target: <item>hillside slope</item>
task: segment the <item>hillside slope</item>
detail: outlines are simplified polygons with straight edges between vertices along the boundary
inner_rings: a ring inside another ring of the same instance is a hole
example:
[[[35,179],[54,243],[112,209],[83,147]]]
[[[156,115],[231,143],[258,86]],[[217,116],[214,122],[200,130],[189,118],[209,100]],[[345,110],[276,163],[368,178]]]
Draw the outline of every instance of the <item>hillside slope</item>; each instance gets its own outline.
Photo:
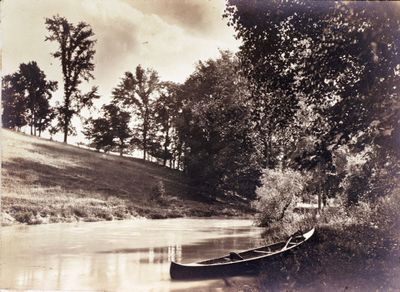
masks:
[[[233,215],[237,213],[230,205],[229,211],[224,204],[216,202],[209,204],[190,196],[190,190],[181,173],[155,164],[137,159],[107,155],[78,147],[50,141],[2,129],[1,133],[2,149],[2,185],[1,196],[3,224],[17,222],[23,222],[31,224],[53,222],[70,222],[79,220],[92,221],[102,220],[123,219],[139,216],[153,218],[159,218],[189,216]]]

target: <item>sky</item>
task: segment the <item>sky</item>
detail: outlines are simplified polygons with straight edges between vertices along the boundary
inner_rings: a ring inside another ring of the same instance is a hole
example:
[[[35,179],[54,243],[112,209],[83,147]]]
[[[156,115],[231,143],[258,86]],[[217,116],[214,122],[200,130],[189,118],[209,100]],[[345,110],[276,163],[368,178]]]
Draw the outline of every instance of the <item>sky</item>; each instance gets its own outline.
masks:
[[[46,40],[45,18],[57,15],[63,16],[76,25],[81,20],[91,25],[97,39],[94,72],[95,79],[82,86],[83,91],[94,85],[98,85],[102,103],[110,102],[112,89],[118,84],[125,71],[133,71],[139,63],[146,68],[152,68],[159,72],[161,80],[183,82],[193,71],[198,61],[218,57],[219,49],[237,51],[240,43],[234,37],[234,30],[226,25],[226,19],[222,18],[225,4],[225,0],[31,0],[1,0],[2,40],[2,67],[3,75],[16,72],[20,63],[36,61],[49,80],[59,81],[59,89],[54,99],[62,99],[62,74],[59,60],[52,57],[51,53],[55,51],[57,45]]]

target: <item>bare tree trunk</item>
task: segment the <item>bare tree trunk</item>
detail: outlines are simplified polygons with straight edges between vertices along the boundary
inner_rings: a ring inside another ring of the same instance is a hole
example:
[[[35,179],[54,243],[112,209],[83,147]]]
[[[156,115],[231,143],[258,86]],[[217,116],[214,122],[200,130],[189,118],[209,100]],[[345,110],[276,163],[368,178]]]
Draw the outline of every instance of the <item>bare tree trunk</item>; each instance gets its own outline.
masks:
[[[321,192],[322,192],[322,188],[320,187],[318,187],[318,194],[317,192],[318,198],[318,214],[322,213],[321,212],[322,195]],[[318,176],[318,180],[320,180],[321,170],[322,172],[320,164],[318,164],[317,169]]]
[[[321,197],[321,192],[319,189],[318,194],[318,213],[322,212],[321,211],[321,200],[322,202]]]
[[[65,123],[64,127],[63,131],[64,129],[64,138],[63,142],[66,143],[67,143],[68,131],[68,127],[67,123]]]
[[[167,160],[168,147],[169,135],[169,129],[167,129],[166,132],[166,134],[164,146],[164,153],[163,162],[163,166],[166,166]]]
[[[147,122],[144,122],[143,129],[143,144],[142,142],[143,148],[143,160],[146,160],[147,148],[147,127],[145,123]]]
[[[123,142],[121,139],[119,147],[119,154],[121,158],[123,155]]]
[[[63,107],[64,113],[64,124],[63,128],[64,134],[64,138],[63,142],[66,143],[67,143],[68,133],[69,124],[70,120],[69,112],[70,98],[70,94],[68,90],[67,89],[67,84],[65,84],[65,90],[66,94],[64,104],[64,109]]]
[[[35,126],[33,113],[32,108],[30,109],[32,114],[31,118],[30,122],[31,120],[30,129],[30,134],[33,135],[33,127]]]

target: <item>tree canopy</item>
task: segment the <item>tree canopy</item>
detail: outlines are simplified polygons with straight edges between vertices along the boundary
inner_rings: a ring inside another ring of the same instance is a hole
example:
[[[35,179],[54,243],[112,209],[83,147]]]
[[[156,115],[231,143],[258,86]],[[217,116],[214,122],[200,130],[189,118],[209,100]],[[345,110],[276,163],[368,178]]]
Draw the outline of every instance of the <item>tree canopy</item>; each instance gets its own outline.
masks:
[[[93,98],[98,98],[97,92],[97,88],[93,86],[92,90],[85,94],[81,92],[78,86],[82,83],[82,80],[87,81],[94,78],[92,74],[94,67],[93,59],[95,52],[94,46],[96,42],[92,28],[86,22],[80,22],[76,25],[72,24],[65,18],[57,15],[46,19],[46,27],[49,33],[45,40],[57,42],[59,46],[57,50],[53,53],[53,57],[60,60],[64,79],[64,102],[58,107],[59,127],[64,131],[64,142],[67,143],[67,138],[71,128],[71,120],[74,115],[79,113],[84,106],[91,106]]]
[[[392,3],[309,1],[251,1],[229,0],[225,15],[243,42],[239,54],[240,61],[253,89],[251,98],[257,106],[253,110],[253,119],[262,135],[272,142],[264,144],[264,154],[282,158],[280,162],[290,167],[305,169],[318,169],[325,173],[323,185],[329,185],[328,179],[336,178],[333,186],[337,189],[344,178],[337,170],[335,155],[346,148],[350,155],[362,153],[369,156],[369,166],[355,176],[369,177],[386,163],[390,164],[393,158],[398,161],[398,151],[393,148],[398,140],[399,93],[400,35],[399,8]],[[364,187],[371,185],[365,183],[356,196],[361,196],[369,191]]]
[[[3,115],[3,126],[10,128],[20,128],[26,124],[30,126],[31,135],[36,135],[36,130],[39,130],[39,136],[42,131],[47,128],[54,117],[54,113],[49,103],[52,94],[57,88],[57,81],[48,81],[45,74],[38,66],[36,62],[33,61],[26,64],[24,63],[20,64],[19,69],[16,73],[4,77],[2,91],[4,112]]]
[[[157,72],[151,69],[144,69],[140,65],[136,67],[135,74],[130,72],[126,72],[120,83],[113,91],[113,101],[135,114],[139,122],[136,128],[137,135],[135,135],[137,139],[137,146],[143,150],[143,159],[146,160],[147,154],[152,143],[151,139],[153,134],[151,124],[153,120],[152,110],[153,104],[157,97],[156,94],[159,87],[159,78]]]
[[[169,159],[171,161],[177,156],[177,152],[182,151],[179,149],[179,143],[176,128],[176,124],[182,110],[182,104],[180,92],[180,87],[178,84],[171,82],[164,82],[160,84],[159,97],[154,104],[153,109],[155,126],[160,133],[160,148],[158,157],[162,159],[164,167]]]
[[[84,133],[91,142],[90,142],[89,146],[93,147],[98,150],[102,150],[105,152],[114,151],[118,151],[121,157],[125,151],[130,148],[130,139],[132,135],[129,126],[131,115],[127,112],[122,110],[115,104],[111,103],[102,107],[102,117],[96,118],[90,118],[86,121]]]
[[[249,94],[246,81],[238,72],[239,68],[236,58],[228,52],[221,52],[221,57],[217,59],[199,63],[194,73],[190,76],[182,87],[183,103],[182,121],[178,125],[178,130],[184,142],[184,160],[185,170],[194,185],[204,192],[213,196],[233,194],[252,198],[260,175],[260,163],[255,139],[253,132],[249,109],[247,102]]]

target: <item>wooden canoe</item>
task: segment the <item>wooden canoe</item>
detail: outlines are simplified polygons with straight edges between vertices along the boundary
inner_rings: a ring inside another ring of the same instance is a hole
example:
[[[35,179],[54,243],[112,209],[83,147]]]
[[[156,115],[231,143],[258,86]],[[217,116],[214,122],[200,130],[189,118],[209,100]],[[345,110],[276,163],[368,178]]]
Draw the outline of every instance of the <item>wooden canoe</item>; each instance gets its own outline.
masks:
[[[307,232],[298,234],[298,233],[291,236],[285,241],[280,242],[260,247],[239,252],[232,252],[222,257],[202,261],[188,264],[182,264],[172,261],[170,267],[170,275],[172,279],[184,279],[207,278],[231,276],[239,275],[252,274],[259,272],[262,267],[270,261],[278,260],[284,255],[288,254],[311,238],[315,230],[314,228]]]

